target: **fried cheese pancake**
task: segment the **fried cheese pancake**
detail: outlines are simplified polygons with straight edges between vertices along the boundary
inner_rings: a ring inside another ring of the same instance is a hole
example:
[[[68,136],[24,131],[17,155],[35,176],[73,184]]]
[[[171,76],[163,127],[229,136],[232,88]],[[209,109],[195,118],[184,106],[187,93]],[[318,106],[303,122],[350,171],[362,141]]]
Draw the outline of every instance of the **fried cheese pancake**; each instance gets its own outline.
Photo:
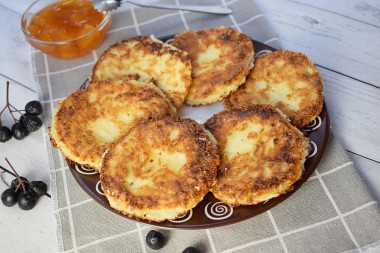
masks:
[[[112,142],[132,127],[141,121],[152,118],[175,115],[175,109],[162,92],[162,91],[152,84],[146,84],[133,80],[127,81],[102,81],[90,83],[85,90],[77,90],[65,99],[59,102],[59,106],[53,118],[49,133],[53,145],[58,148],[66,158],[78,164],[98,170],[99,170],[102,159],[102,155]]]
[[[247,36],[231,28],[221,27],[198,31],[185,31],[175,36],[172,45],[188,52],[191,58],[192,70],[192,82],[185,103],[190,106],[205,105],[214,103],[220,101],[238,88],[244,82],[249,71],[253,67],[254,53],[254,49],[251,39]]]
[[[240,108],[228,109],[215,115],[205,122],[205,126],[217,140],[220,159],[220,165],[218,169],[217,183],[212,189],[214,196],[220,200],[233,206],[246,205],[251,205],[268,200],[286,192],[290,189],[293,183],[300,179],[304,169],[304,163],[311,147],[308,140],[297,128],[293,127],[280,111],[268,105],[254,105],[247,108]]]
[[[289,117],[293,125],[301,129],[317,117],[321,112],[323,105],[323,88],[320,75],[316,67],[304,54],[296,52],[279,50],[277,51],[258,56],[255,61],[255,65],[249,74],[245,83],[235,92],[231,93],[229,97],[225,99],[224,103],[227,108],[236,107],[245,107],[252,104],[269,104],[278,108]]]
[[[199,203],[215,182],[219,160],[215,141],[209,132],[193,120],[189,119],[172,117],[165,117],[160,119],[145,121],[132,128],[129,132],[113,143],[105,154],[100,173],[101,183],[111,207],[130,217],[159,222],[169,219],[174,219],[181,215],[186,213]]]
[[[93,69],[92,80],[120,80],[133,79],[146,82],[151,82],[161,89],[177,109],[181,106],[187,96],[189,87],[191,83],[191,62],[187,52],[178,49],[173,46],[164,43],[156,39],[152,36],[146,36],[128,39],[119,44],[112,46],[101,55]]]

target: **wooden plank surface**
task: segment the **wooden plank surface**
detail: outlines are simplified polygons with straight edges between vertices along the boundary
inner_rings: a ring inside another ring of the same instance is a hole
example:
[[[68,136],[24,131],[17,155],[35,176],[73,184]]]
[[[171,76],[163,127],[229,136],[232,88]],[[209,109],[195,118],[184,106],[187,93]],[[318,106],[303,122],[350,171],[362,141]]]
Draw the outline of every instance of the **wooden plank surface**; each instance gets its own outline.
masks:
[[[323,0],[317,0],[319,1],[311,0],[293,0],[293,2],[299,3],[304,5],[308,5],[315,8],[330,12],[336,15],[344,16],[350,19],[356,20],[365,23],[370,26],[375,26],[380,27],[380,2],[377,0],[368,0],[364,1],[352,0],[339,1]]]
[[[21,29],[20,23],[22,13],[20,13],[23,8],[26,8],[28,3],[32,3],[32,0],[14,1],[10,1],[0,0],[0,19],[1,23],[0,28],[1,35],[0,44],[0,73],[34,90],[35,85],[33,79],[30,60],[30,45],[26,42]],[[11,8],[14,3],[16,10]]]
[[[380,153],[375,150],[379,150],[380,136],[378,129],[378,124],[380,117],[380,89],[369,85],[364,84],[346,76],[337,74],[335,72],[321,68],[319,68],[323,80],[325,99],[329,110],[332,127],[346,149],[375,160],[380,161]]]

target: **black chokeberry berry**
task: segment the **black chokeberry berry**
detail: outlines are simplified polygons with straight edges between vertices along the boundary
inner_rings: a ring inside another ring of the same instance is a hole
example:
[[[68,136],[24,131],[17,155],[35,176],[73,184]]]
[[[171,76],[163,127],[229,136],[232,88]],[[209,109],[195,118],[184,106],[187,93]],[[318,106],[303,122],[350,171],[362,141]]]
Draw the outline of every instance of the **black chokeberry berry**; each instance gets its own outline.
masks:
[[[41,114],[43,110],[42,107],[41,103],[38,101],[31,101],[26,104],[25,109],[26,113],[37,115]]]
[[[42,125],[42,121],[41,120],[38,116],[31,114],[27,114],[22,117],[19,119],[23,118],[21,123],[26,129],[29,132],[37,131]]]
[[[47,191],[47,184],[42,181],[32,181],[30,184],[30,190],[36,194],[36,196],[40,197],[44,195]]]
[[[200,253],[200,252],[197,248],[193,247],[189,247],[185,249],[182,253]]]
[[[159,232],[157,231],[152,230],[150,231],[149,231],[146,237],[146,242],[148,246],[152,249],[156,250],[160,249],[164,246],[165,242],[165,236]]]
[[[0,126],[0,142],[5,142],[12,138],[12,133],[10,129],[8,127],[4,126]]]
[[[10,207],[17,203],[18,199],[19,192],[15,190],[17,189],[13,187],[6,189],[2,194],[1,196],[1,200],[4,205]]]
[[[25,192],[22,192],[19,194],[17,202],[18,202],[18,206],[23,210],[28,210],[33,209],[37,201],[37,197],[38,198],[32,191],[29,190]]]
[[[15,178],[15,179],[11,181],[11,187],[17,188],[20,183],[20,182],[19,178],[17,178]],[[28,178],[22,177],[20,177],[20,178],[22,181],[23,183],[24,181],[24,186],[27,186],[29,183],[27,179]]]
[[[11,129],[13,137],[18,140],[21,140],[25,138],[28,134],[28,130],[19,122],[18,122],[14,124],[13,123],[12,129]]]
[[[20,117],[18,122],[22,124],[23,124],[24,120],[26,115],[31,115],[29,114],[22,114],[24,115],[20,115],[22,116]]]

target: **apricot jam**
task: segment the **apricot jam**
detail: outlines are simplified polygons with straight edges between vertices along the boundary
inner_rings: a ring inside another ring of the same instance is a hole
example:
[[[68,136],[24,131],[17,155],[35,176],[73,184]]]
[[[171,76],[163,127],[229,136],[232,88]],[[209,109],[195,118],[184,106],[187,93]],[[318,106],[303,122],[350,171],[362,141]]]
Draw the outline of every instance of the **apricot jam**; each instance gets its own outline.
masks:
[[[92,7],[92,0],[61,0],[46,7],[35,14],[31,19],[26,28],[31,38],[26,37],[30,43],[37,48],[46,53],[59,58],[76,58],[85,55],[98,46],[102,40],[110,25],[111,19],[105,20],[107,13],[98,11]],[[98,27],[102,22],[106,23],[102,26]]]

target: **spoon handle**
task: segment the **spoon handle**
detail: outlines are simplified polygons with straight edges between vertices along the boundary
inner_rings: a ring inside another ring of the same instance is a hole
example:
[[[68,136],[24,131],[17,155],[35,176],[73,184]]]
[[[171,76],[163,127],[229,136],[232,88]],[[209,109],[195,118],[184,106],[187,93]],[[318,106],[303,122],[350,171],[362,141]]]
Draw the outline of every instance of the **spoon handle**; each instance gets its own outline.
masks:
[[[129,2],[129,3],[143,7],[147,7],[165,9],[181,10],[185,10],[199,12],[217,14],[231,14],[232,10],[231,9],[219,6],[204,6],[186,5],[176,6],[172,5],[156,4],[146,4],[138,1],[131,0],[121,1],[123,2]]]

